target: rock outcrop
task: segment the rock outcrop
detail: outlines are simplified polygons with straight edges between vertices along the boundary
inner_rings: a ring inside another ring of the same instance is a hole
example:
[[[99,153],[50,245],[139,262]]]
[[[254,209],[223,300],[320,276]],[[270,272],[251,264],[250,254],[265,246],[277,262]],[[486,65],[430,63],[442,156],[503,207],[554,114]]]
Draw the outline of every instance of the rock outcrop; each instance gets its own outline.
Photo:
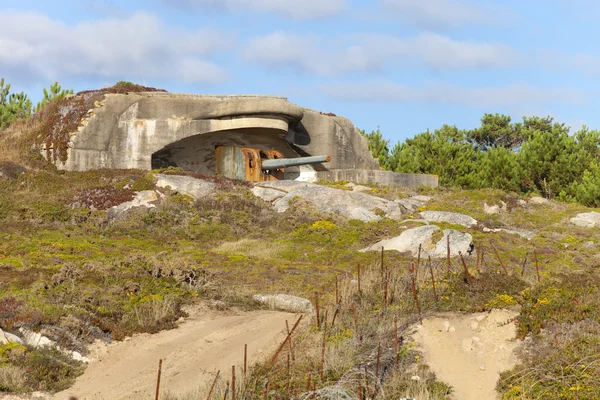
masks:
[[[137,210],[157,208],[156,207],[160,200],[159,193],[153,190],[142,191],[137,192],[133,200],[119,204],[119,205],[112,207],[107,211],[107,218],[109,221],[121,218],[131,212]]]
[[[319,210],[344,216],[350,219],[357,219],[363,221],[374,221],[386,217],[399,220],[402,216],[402,212],[398,204],[393,201],[387,200],[364,193],[339,189],[307,183],[301,183],[293,184],[288,181],[280,181],[278,182],[269,182],[268,185],[260,185],[276,189],[288,190],[287,194],[274,203],[274,209],[278,212],[284,212],[289,208],[291,200],[297,197],[303,198],[312,202]]]
[[[589,228],[596,227],[600,226],[600,213],[596,212],[589,212],[587,213],[579,213],[577,216],[570,219],[571,223],[577,226]]]
[[[401,252],[410,252],[412,256],[417,257],[419,250],[419,246],[421,246],[422,257],[430,256],[433,258],[443,258],[447,256],[447,247],[448,235],[450,238],[450,255],[453,257],[459,255],[459,251],[466,255],[473,238],[470,234],[449,229],[443,231],[443,236],[437,240],[434,240],[434,234],[440,231],[439,227],[432,225],[427,225],[406,230],[400,236],[393,238],[381,241],[361,251],[374,251],[381,250],[382,246],[385,250],[395,250]]]
[[[300,313],[313,313],[313,308],[312,303],[307,299],[301,297],[285,294],[265,295],[257,294],[253,296],[253,300],[272,309]]]
[[[216,184],[208,181],[188,176],[161,174],[156,174],[155,177],[157,180],[156,187],[167,188],[175,192],[188,195],[192,197],[196,200],[209,196],[215,193],[216,189]]]
[[[462,225],[467,227],[471,227],[476,226],[478,222],[473,218],[469,216],[462,214],[453,212],[443,211],[424,211],[420,213],[421,217],[429,222],[444,222],[452,224]]]

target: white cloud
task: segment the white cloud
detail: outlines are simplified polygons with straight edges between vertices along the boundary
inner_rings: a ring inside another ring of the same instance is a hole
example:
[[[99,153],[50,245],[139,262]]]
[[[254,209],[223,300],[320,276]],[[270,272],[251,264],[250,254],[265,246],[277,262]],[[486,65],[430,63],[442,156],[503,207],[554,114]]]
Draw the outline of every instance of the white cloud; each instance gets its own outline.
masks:
[[[404,38],[387,35],[355,35],[342,40],[323,40],[316,36],[307,36],[293,35],[281,32],[275,32],[269,35],[255,38],[249,42],[244,54],[246,60],[273,67],[288,66],[300,71],[321,75],[333,76],[349,72],[369,72],[380,71],[386,66],[402,64],[407,65],[425,65],[437,69],[478,69],[507,67],[516,63],[518,58],[517,52],[511,48],[501,44],[470,41],[458,41],[433,33],[423,33],[413,37]]]
[[[540,64],[547,69],[558,71],[562,70],[567,71],[578,71],[590,76],[595,76],[600,75],[600,56],[588,54],[570,54],[562,52],[551,52],[547,51],[540,54]]]
[[[226,10],[232,12],[241,12],[245,11],[260,12],[273,12],[300,20],[316,19],[334,16],[339,14],[347,7],[347,0],[244,0],[163,0],[164,4],[181,8],[190,9],[196,8],[207,9]]]
[[[395,13],[401,18],[415,25],[429,29],[457,27],[470,23],[479,24],[488,24],[495,20],[490,10],[485,9],[473,1],[457,0],[382,0],[385,9]]]
[[[231,41],[228,37],[218,32],[206,29],[191,32],[168,26],[156,17],[145,13],[137,13],[125,19],[113,18],[83,22],[70,26],[41,14],[10,11],[3,11],[4,24],[0,34],[0,70],[23,71],[24,76],[16,77],[25,80],[37,79],[47,81],[78,77],[109,78],[119,79],[125,76],[147,79],[162,79],[166,78],[181,79],[191,83],[201,82],[205,83],[220,82],[226,79],[227,74],[222,68],[205,59]]]
[[[411,87],[395,83],[378,81],[367,83],[351,83],[326,85],[321,88],[326,95],[350,101],[367,101],[425,103],[431,103],[468,106],[478,108],[536,106],[540,104],[558,103],[577,104],[585,103],[587,96],[584,92],[571,89],[534,87],[526,84],[515,84],[498,87],[466,88],[440,84],[433,84],[423,87]]]

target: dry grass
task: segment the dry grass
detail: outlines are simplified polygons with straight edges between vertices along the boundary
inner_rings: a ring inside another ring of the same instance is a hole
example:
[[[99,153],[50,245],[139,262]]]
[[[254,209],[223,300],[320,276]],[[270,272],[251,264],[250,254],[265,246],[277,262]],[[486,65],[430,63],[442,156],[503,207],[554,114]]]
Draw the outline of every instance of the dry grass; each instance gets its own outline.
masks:
[[[21,392],[27,388],[26,381],[26,371],[19,367],[10,364],[0,366],[0,391]]]
[[[250,257],[254,257],[264,259],[277,259],[281,253],[289,248],[289,245],[284,243],[278,242],[267,241],[259,239],[249,239],[245,238],[238,241],[232,242],[226,242],[217,247],[216,251],[228,254],[241,254]]]

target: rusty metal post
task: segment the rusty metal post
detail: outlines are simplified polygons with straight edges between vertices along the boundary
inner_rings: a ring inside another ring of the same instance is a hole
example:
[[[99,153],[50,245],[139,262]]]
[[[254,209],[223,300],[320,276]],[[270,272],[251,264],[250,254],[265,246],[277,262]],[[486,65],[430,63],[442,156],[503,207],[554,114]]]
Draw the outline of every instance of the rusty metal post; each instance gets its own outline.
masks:
[[[418,255],[416,268],[416,272],[415,272],[418,277],[418,273],[420,265],[421,253],[422,249],[422,245],[420,242],[418,250]]]
[[[159,398],[160,385],[162,368],[162,359],[160,359],[159,362],[158,372],[156,388],[155,400],[158,400]]]
[[[293,344],[293,342],[291,336],[288,342],[289,342],[289,346],[292,362],[296,361],[295,360]],[[287,334],[290,334],[290,331],[288,322],[286,319],[286,328]]]
[[[319,297],[317,292],[315,292],[315,305],[316,311],[317,325],[317,329],[320,330],[320,312],[319,301]]]
[[[524,277],[525,268],[527,263],[527,259],[529,255],[529,252],[527,252],[524,259],[522,266],[521,275],[521,277]]]
[[[451,274],[451,267],[450,248],[450,234],[448,234],[447,237],[447,274],[449,278]]]
[[[378,392],[379,392],[379,380],[380,382],[379,376],[380,368],[381,348],[381,343],[378,343],[377,359],[376,364],[376,370],[375,374],[376,376],[376,380],[374,392],[374,396],[372,397],[376,397]]]
[[[273,356],[271,360],[271,365],[274,364],[279,354],[285,345],[288,340],[290,340],[291,337],[294,332],[298,326],[303,317],[303,315],[301,315],[295,324],[292,328],[292,329],[284,340],[280,345],[279,347]]]
[[[537,277],[538,283],[541,281],[539,267],[538,259],[538,255],[536,249],[534,249],[534,254],[536,266]]]
[[[394,342],[395,360],[395,364],[397,368],[399,361],[399,340],[398,333],[397,318],[397,314],[394,314]]]
[[[491,243],[491,245],[499,262],[502,269],[506,276],[507,275],[508,277],[508,272],[501,258],[497,249],[493,243]]]
[[[220,370],[219,369],[214,379],[210,389],[207,397],[206,400],[210,400],[214,389],[218,378],[220,374]]]
[[[321,357],[321,365],[320,376],[322,383],[324,379],[325,358],[325,352],[327,336],[327,320],[325,320],[324,323],[324,333],[322,342]]]
[[[423,324],[422,319],[419,301],[418,302],[418,297],[416,288],[414,272],[414,263],[411,263],[410,272],[411,277],[412,289],[413,298],[415,302],[417,309],[421,325]]]
[[[244,361],[243,378],[243,382],[244,386],[246,385],[247,369],[247,344],[245,344],[244,347]],[[287,324],[287,319],[286,321],[286,326]],[[289,332],[289,327],[288,329],[288,334]]]
[[[358,323],[356,305],[354,304],[352,305],[354,324],[356,337],[358,338]]]
[[[429,268],[431,276],[433,291],[434,295],[434,299],[436,303],[436,308],[439,309],[438,298],[436,288],[434,275],[432,265],[431,258],[429,255],[428,260]]]
[[[358,294],[359,300],[361,297],[361,268],[360,264],[361,263],[357,264],[357,268],[358,272],[357,271],[358,279],[357,283],[358,281],[357,287],[358,285]]]
[[[236,385],[235,374],[235,366],[232,366],[232,382],[231,386],[232,394],[232,400],[235,400],[236,394],[235,388],[236,389],[235,383]]]
[[[472,278],[469,271],[463,256],[462,254],[463,253],[459,251],[459,255],[461,260],[468,283],[472,292],[475,292],[474,286],[473,285]]]

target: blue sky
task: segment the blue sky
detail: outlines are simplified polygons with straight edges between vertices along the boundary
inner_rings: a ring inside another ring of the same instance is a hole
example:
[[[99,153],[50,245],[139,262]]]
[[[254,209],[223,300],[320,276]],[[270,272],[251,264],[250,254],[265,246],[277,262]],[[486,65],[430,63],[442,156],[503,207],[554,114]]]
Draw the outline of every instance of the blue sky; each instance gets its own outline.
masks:
[[[12,1],[0,0],[0,76],[12,84],[13,91],[24,91],[37,100],[43,88],[55,81],[76,91],[111,85],[120,79],[177,92],[228,94],[246,93],[283,95],[299,105],[341,115],[352,120],[357,127],[371,130],[379,126],[392,143],[444,124],[473,129],[485,112],[509,114],[517,121],[523,116],[548,115],[577,129],[583,124],[600,129],[600,116],[596,108],[600,74],[600,3],[592,0],[477,0],[150,0]]]

